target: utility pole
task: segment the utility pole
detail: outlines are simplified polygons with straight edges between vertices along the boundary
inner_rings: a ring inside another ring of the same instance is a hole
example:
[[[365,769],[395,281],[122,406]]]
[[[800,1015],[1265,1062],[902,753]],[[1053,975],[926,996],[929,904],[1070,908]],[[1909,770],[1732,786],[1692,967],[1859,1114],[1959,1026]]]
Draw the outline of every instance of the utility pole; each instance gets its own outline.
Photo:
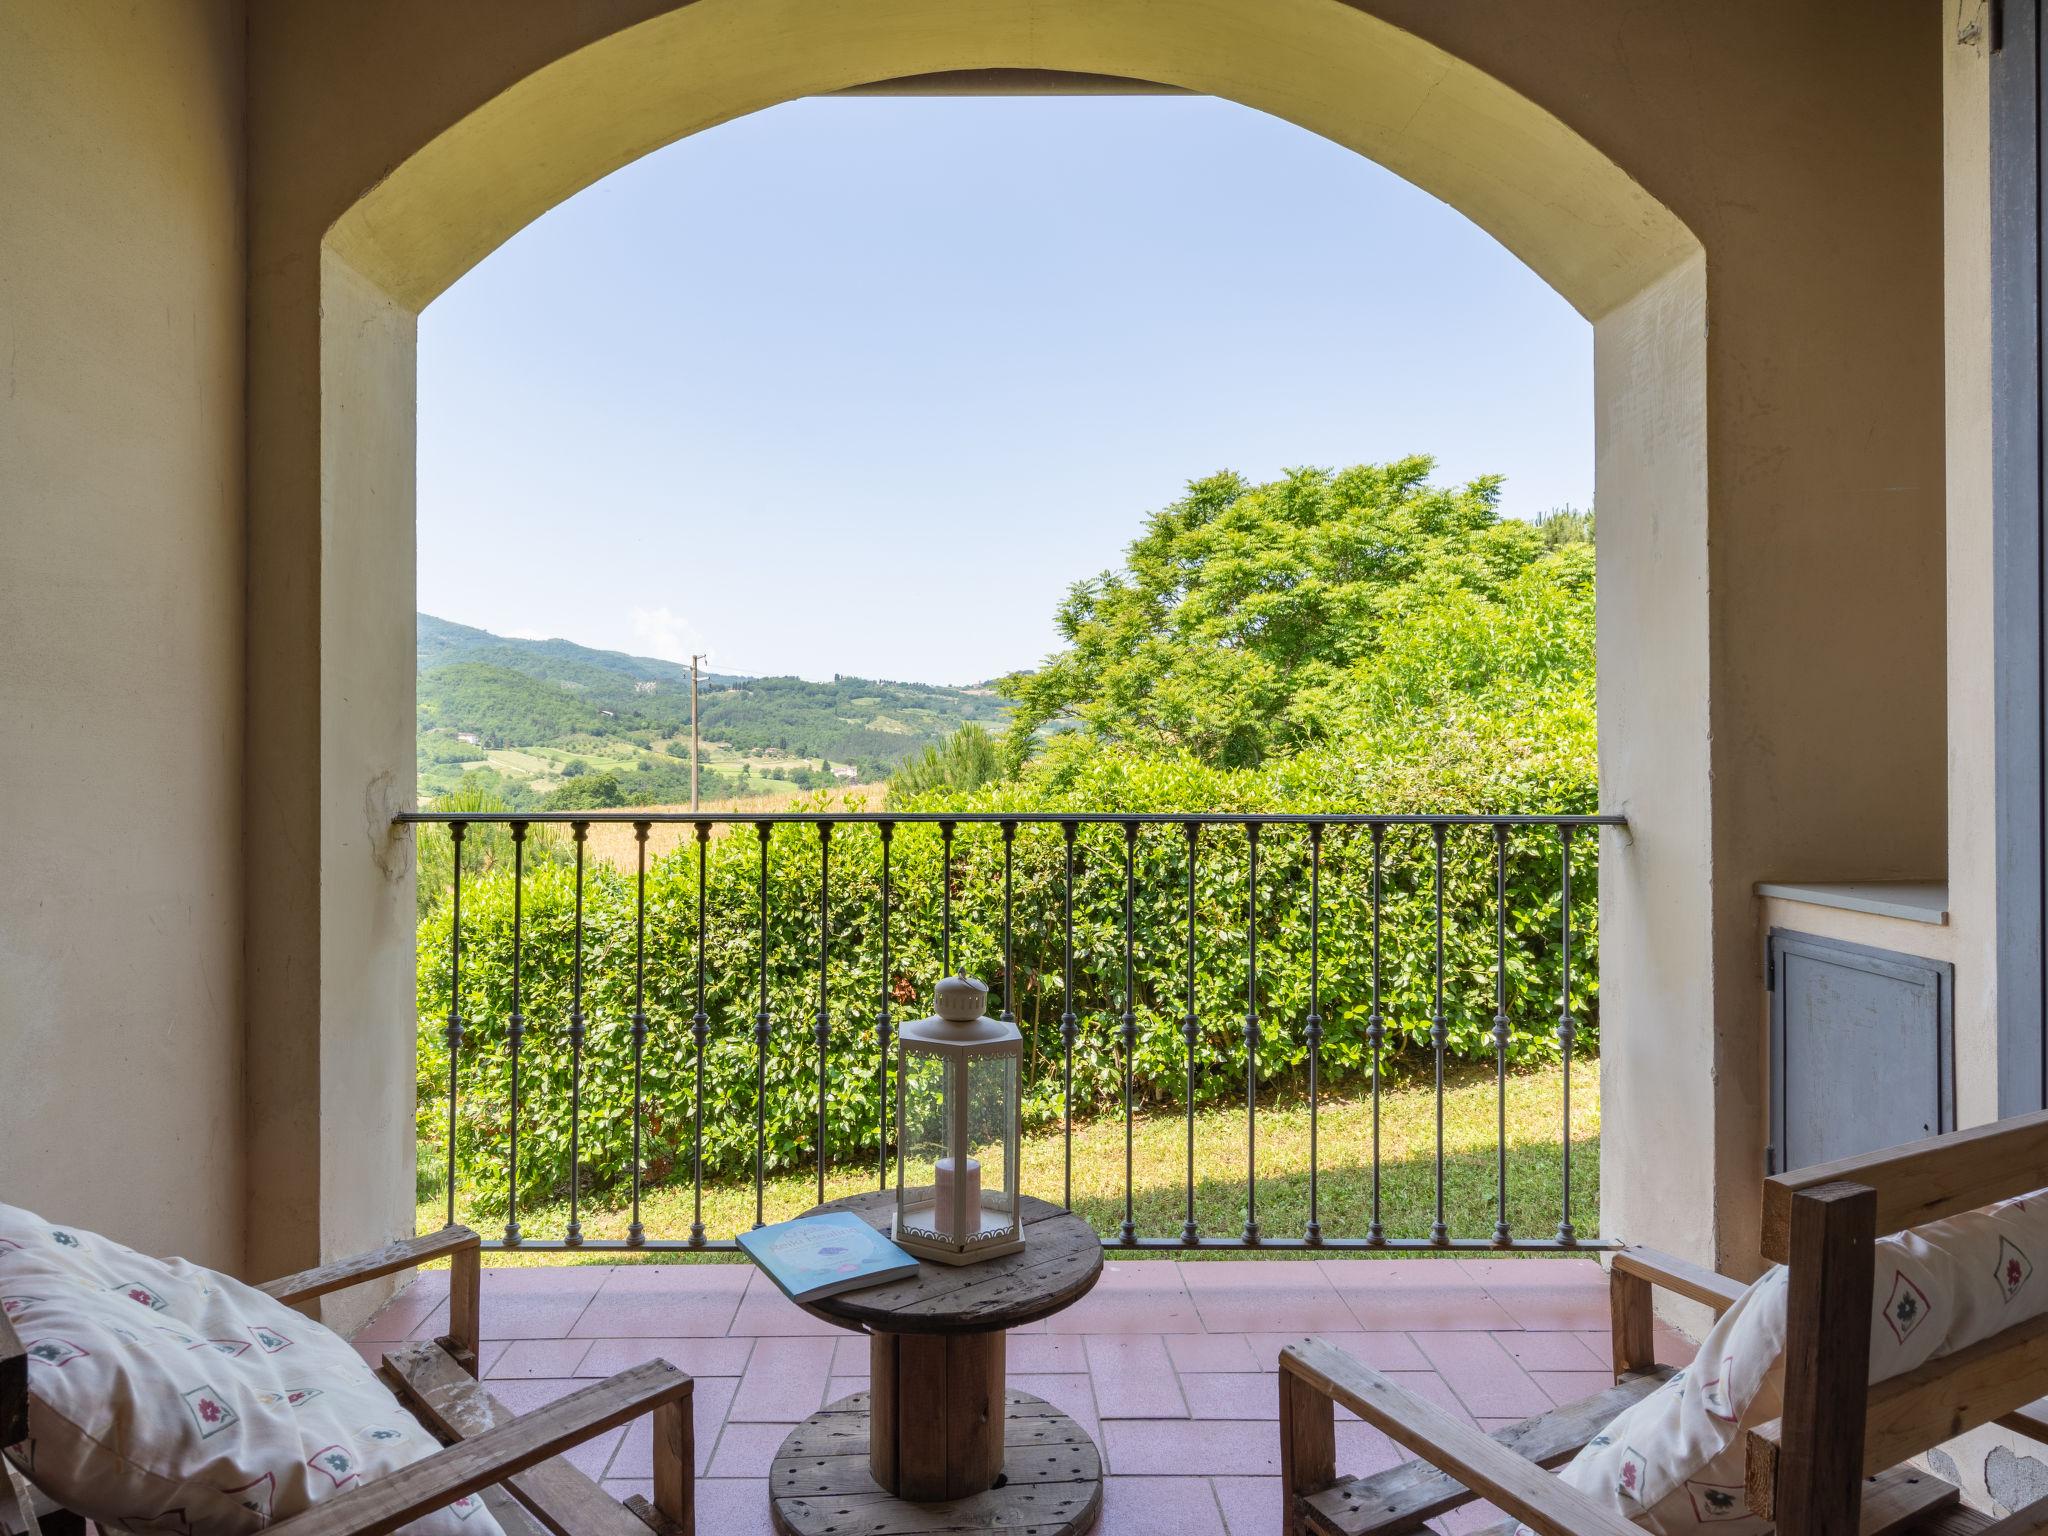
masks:
[[[707,657],[703,654],[693,654],[691,658],[691,808],[693,812],[699,810],[699,758],[698,695],[699,666]]]

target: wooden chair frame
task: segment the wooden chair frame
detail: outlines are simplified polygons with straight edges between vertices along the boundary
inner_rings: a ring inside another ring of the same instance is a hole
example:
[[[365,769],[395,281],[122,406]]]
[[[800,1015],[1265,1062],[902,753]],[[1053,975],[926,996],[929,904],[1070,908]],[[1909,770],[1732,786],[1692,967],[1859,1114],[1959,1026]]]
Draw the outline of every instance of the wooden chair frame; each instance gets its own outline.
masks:
[[[2048,1315],[1872,1387],[1867,1378],[1876,1238],[2048,1186],[2048,1111],[1771,1178],[1765,1183],[1762,1246],[1766,1257],[1788,1265],[1786,1383],[1781,1418],[1749,1431],[1744,1442],[1750,1509],[1774,1522],[1780,1536],[1880,1536],[1911,1531],[1937,1536],[2011,1536],[2048,1530],[2048,1499],[1997,1522],[1960,1506],[1958,1489],[1904,1463],[1966,1430],[1994,1422],[2048,1443],[2048,1343]],[[1640,1530],[1543,1471],[1567,1460],[1618,1411],[1668,1375],[1653,1359],[1653,1291],[1661,1288],[1724,1312],[1744,1286],[1668,1256],[1630,1247],[1614,1252],[1610,1274],[1615,1388],[1487,1436],[1318,1339],[1289,1345],[1281,1353],[1278,1390],[1287,1536],[1353,1536],[1418,1529],[1431,1516],[1483,1497],[1545,1536],[1625,1536]],[[1334,1406],[1340,1403],[1422,1459],[1366,1479],[1337,1479],[1334,1451]]]
[[[541,1408],[516,1416],[492,1398],[476,1378],[481,1339],[481,1246],[475,1231],[456,1226],[259,1286],[280,1301],[295,1305],[440,1258],[450,1259],[449,1334],[437,1340],[392,1346],[379,1374],[395,1396],[445,1447],[430,1457],[338,1495],[270,1527],[275,1536],[381,1536],[469,1494],[480,1494],[511,1536],[694,1536],[693,1379],[665,1361],[653,1360],[587,1386]],[[648,1413],[653,1417],[653,1498],[618,1502],[562,1457],[562,1452]],[[29,1438],[27,1357],[13,1328],[0,1316],[0,1449]],[[57,1510],[44,1523],[49,1536],[81,1529],[76,1517]]]

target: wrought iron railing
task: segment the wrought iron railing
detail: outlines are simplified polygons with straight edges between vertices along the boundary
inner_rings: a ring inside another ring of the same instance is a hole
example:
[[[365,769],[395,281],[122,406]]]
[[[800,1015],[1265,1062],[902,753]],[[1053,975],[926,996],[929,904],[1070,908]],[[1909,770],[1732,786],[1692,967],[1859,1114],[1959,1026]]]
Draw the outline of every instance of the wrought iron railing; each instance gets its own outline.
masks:
[[[880,959],[870,1084],[880,1129],[868,1152],[881,1188],[889,1184],[892,1019],[909,1007],[891,988],[892,846],[904,828],[935,829],[942,845],[939,952],[944,972],[954,964],[954,841],[964,828],[989,827],[1001,836],[1000,941],[995,991],[1006,1019],[1016,1018],[1014,849],[1022,827],[1058,829],[1059,903],[1062,1199],[1073,1205],[1076,1015],[1074,902],[1077,846],[1084,829],[1122,830],[1122,1005],[1116,1013],[1124,1149],[1123,1221],[1104,1241],[1108,1249],[1567,1250],[1589,1246],[1574,1222],[1571,1073],[1580,1024],[1572,1007],[1574,838],[1627,822],[1613,815],[1499,815],[669,812],[625,809],[553,812],[415,812],[394,819],[450,840],[453,872],[447,956],[446,1219],[457,1219],[459,1073],[468,1027],[462,1014],[464,843],[474,829],[504,825],[511,836],[511,998],[504,1039],[510,1068],[507,1223],[493,1247],[551,1250],[729,1250],[735,1241],[708,1235],[704,1223],[705,1156],[705,1047],[714,1023],[706,1008],[709,842],[727,829],[752,828],[758,840],[758,975],[746,978],[754,997],[753,1213],[760,1224],[768,1166],[764,1110],[769,1049],[776,1026],[769,999],[769,848],[776,835],[814,837],[818,872],[816,927],[817,1195],[822,1201],[834,1157],[826,1118],[834,1028],[829,1006],[833,838],[843,834],[878,838]],[[592,828],[615,826],[633,830],[631,1223],[625,1240],[585,1239],[580,1224],[584,1062],[586,844]],[[1177,836],[1185,840],[1185,933],[1174,937],[1189,1006],[1178,1021],[1186,1042],[1186,1208],[1179,1234],[1141,1234],[1133,1218],[1133,1159],[1137,854],[1141,837]],[[1426,1234],[1388,1232],[1381,1211],[1382,958],[1383,856],[1397,828],[1419,839],[1433,903],[1433,983],[1426,1050],[1433,1062],[1435,1100],[1434,1217]],[[642,1224],[643,1069],[650,1032],[646,994],[649,832],[677,824],[695,834],[694,1010],[687,1019],[694,1060],[689,1169],[695,1214],[686,1236],[648,1236]],[[568,1222],[559,1237],[525,1233],[520,1228],[521,1048],[531,1026],[521,1009],[525,853],[533,828],[567,827],[573,847],[574,913],[570,1002],[562,1025],[569,1047]],[[1494,1009],[1490,1028],[1496,1096],[1495,1225],[1492,1237],[1453,1237],[1445,1224],[1446,848],[1454,837],[1490,841]],[[1370,857],[1370,1008],[1363,1033],[1371,1052],[1371,1219],[1359,1233],[1325,1232],[1320,1219],[1318,1105],[1323,1089],[1324,846],[1334,833],[1365,840]],[[1203,1232],[1196,1220],[1197,863],[1205,834],[1239,840],[1247,871],[1244,948],[1245,1142],[1244,1224],[1234,1235]],[[1554,1037],[1563,1068],[1557,1225],[1540,1238],[1515,1232],[1509,1216],[1509,867],[1543,846],[1557,859],[1556,943],[1561,964]],[[1306,836],[1307,892],[1287,892],[1307,929],[1307,1008],[1298,1022],[1305,1060],[1309,1148],[1308,1222],[1298,1237],[1269,1234],[1258,1223],[1258,1149],[1260,1006],[1261,839],[1278,828]]]

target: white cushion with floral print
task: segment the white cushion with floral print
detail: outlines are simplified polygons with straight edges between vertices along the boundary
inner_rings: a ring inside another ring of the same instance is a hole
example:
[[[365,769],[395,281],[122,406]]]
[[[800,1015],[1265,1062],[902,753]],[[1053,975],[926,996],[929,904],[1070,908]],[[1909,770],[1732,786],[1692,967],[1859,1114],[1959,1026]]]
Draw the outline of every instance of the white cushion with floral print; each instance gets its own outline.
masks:
[[[1760,1536],[1772,1527],[1748,1510],[1744,1487],[1744,1431],[1780,1415],[1786,1320],[1786,1270],[1776,1266],[1755,1283],[1707,1334],[1692,1365],[1615,1418],[1561,1473],[1563,1479],[1611,1509],[1664,1536],[1708,1532],[1715,1536]],[[2048,1312],[2048,1276],[2036,1276],[2036,1263],[2048,1250],[2048,1190],[1881,1239],[1875,1248],[1870,1380],[1883,1381]]]
[[[433,1453],[439,1446],[394,1399],[348,1342],[257,1290],[182,1260],[151,1258],[88,1232],[0,1203],[0,1303],[28,1355],[30,1441],[8,1453],[30,1480],[56,1502],[110,1530],[242,1536]],[[435,1536],[498,1536],[498,1525],[473,1495],[409,1527]]]

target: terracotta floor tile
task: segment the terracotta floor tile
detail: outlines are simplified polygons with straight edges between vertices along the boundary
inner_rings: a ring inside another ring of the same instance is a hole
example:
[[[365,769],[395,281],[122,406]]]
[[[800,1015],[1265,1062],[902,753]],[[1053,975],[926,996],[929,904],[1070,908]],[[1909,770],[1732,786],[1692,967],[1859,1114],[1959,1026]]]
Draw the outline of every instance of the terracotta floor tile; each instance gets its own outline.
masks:
[[[757,1276],[740,1301],[725,1331],[733,1336],[801,1336],[841,1338],[849,1331],[814,1317],[788,1300],[765,1276]]]
[[[614,1297],[636,1294],[651,1294],[665,1297],[682,1294],[729,1294],[737,1296],[748,1289],[755,1271],[750,1262],[619,1266],[609,1270],[602,1288],[602,1294]]]
[[[1110,1419],[1103,1421],[1101,1442],[1108,1470],[1118,1477],[1153,1475],[1172,1476],[1197,1466],[1212,1475],[1277,1475],[1279,1468],[1278,1440],[1273,1424],[1260,1420],[1238,1421],[1153,1419]],[[1104,1525],[1106,1534],[1117,1527]]]
[[[1484,1501],[1475,1502],[1440,1516],[1431,1523],[1433,1527],[1448,1536],[1462,1536],[1498,1525],[1507,1518],[1504,1512]]]
[[[586,1299],[618,1272],[617,1266],[558,1263],[541,1266],[484,1266],[481,1271],[481,1286],[487,1299],[494,1294],[502,1296],[583,1295]]]
[[[420,1275],[400,1293],[384,1304],[352,1337],[358,1342],[395,1342],[407,1339],[413,1331],[444,1303],[447,1295],[445,1272],[430,1272]]]
[[[701,1536],[774,1536],[768,1504],[766,1475],[759,1478],[724,1478],[700,1480],[697,1487],[696,1523]]]
[[[1213,1333],[1246,1331],[1297,1332],[1305,1335],[1352,1331],[1357,1327],[1355,1314],[1331,1287],[1324,1285],[1262,1290],[1219,1289],[1195,1293],[1192,1298],[1205,1331]]]
[[[1599,1261],[1593,1258],[1564,1258],[1531,1255],[1522,1257],[1462,1258],[1455,1261],[1457,1266],[1498,1297],[1502,1291],[1520,1286],[1547,1289],[1570,1287],[1595,1292],[1604,1306],[1608,1288],[1607,1276]]]
[[[1514,1320],[1515,1326],[1525,1330],[1585,1330],[1604,1324],[1609,1319],[1609,1302],[1605,1290],[1594,1290],[1582,1285],[1541,1286],[1534,1284],[1519,1284],[1488,1290],[1490,1298]]]
[[[486,1379],[513,1377],[574,1377],[591,1346],[588,1340],[522,1339],[509,1342],[485,1373]]]
[[[1429,1363],[1406,1333],[1318,1330],[1314,1334],[1351,1355],[1361,1363],[1377,1370],[1428,1370]],[[1244,1335],[1260,1370],[1277,1371],[1279,1350],[1288,1343],[1297,1342],[1306,1335],[1298,1333],[1261,1333]]]
[[[663,1290],[639,1285],[607,1284],[597,1293],[576,1322],[574,1336],[587,1338],[650,1337],[708,1337],[726,1334],[739,1307],[744,1288],[744,1276],[741,1285],[695,1286]],[[699,1269],[684,1274],[725,1274],[724,1270]]]
[[[1104,1536],[1225,1536],[1223,1517],[1207,1478],[1180,1476],[1119,1477],[1107,1479],[1098,1530]]]
[[[663,1359],[696,1378],[736,1377],[742,1374],[755,1342],[752,1338],[694,1338],[646,1337],[639,1338],[599,1339],[592,1341],[575,1374],[585,1377],[604,1377],[652,1359]]]
[[[1605,1287],[1590,1261],[1457,1260],[1147,1261],[1111,1260],[1095,1292],[1038,1329],[1014,1331],[1007,1342],[1008,1383],[1060,1406],[1095,1437],[1110,1471],[1102,1535],[1278,1532],[1276,1359],[1284,1343],[1313,1332],[1467,1422],[1505,1423],[1605,1384]],[[485,1368],[493,1390],[514,1412],[534,1408],[642,1360],[663,1357],[697,1378],[693,1407],[698,1453],[700,1529],[720,1535],[768,1531],[765,1473],[796,1419],[866,1386],[867,1340],[808,1317],[748,1266],[680,1265],[487,1271]],[[651,1424],[641,1419],[575,1451],[571,1460],[621,1493],[641,1491],[650,1472]],[[377,1359],[388,1341],[446,1331],[445,1290],[431,1278],[385,1307],[358,1338],[358,1353]],[[1406,1458],[1385,1436],[1344,1414],[1336,1427],[1340,1470],[1365,1476]],[[1660,1325],[1659,1358],[1688,1359],[1688,1341]],[[1517,1318],[1556,1324],[1523,1330]]]
[[[1185,1418],[1188,1412],[1161,1336],[1145,1334],[1086,1335],[1084,1341],[1090,1374],[1094,1381],[1097,1410],[1104,1419],[1135,1418]]]
[[[1408,1457],[1395,1443],[1381,1432],[1355,1419],[1340,1417],[1336,1425],[1335,1439],[1339,1474],[1350,1476],[1369,1476],[1397,1465]]]
[[[1175,1368],[1183,1372],[1250,1372],[1262,1369],[1261,1362],[1255,1357],[1245,1335],[1240,1333],[1173,1335],[1165,1337],[1166,1348]]]
[[[1660,1321],[1656,1326],[1654,1336],[1656,1359],[1661,1363],[1680,1366],[1690,1364],[1697,1352],[1698,1344]]]
[[[1549,1397],[1490,1335],[1472,1332],[1420,1332],[1414,1335],[1415,1342],[1441,1377],[1474,1416],[1522,1416],[1541,1412],[1553,1405]]]
[[[491,1382],[488,1390],[498,1401],[515,1414],[521,1414],[546,1405],[572,1392],[590,1386],[590,1381],[571,1378],[515,1378]]]
[[[1010,1332],[1006,1339],[1006,1369],[1013,1374],[1046,1374],[1087,1371],[1087,1363],[1083,1338],[1074,1335],[1024,1334]]]
[[[1214,1494],[1222,1513],[1229,1536],[1281,1536],[1283,1503],[1281,1482],[1277,1477],[1218,1477],[1211,1480]]]
[[[778,1424],[729,1422],[723,1428],[709,1465],[708,1476],[760,1479],[765,1509],[765,1482],[774,1458],[783,1441],[795,1426],[795,1422]],[[700,1510],[699,1528],[708,1532],[719,1528],[707,1525]]]
[[[1504,1308],[1476,1286],[1469,1291],[1447,1288],[1441,1290],[1417,1286],[1387,1286],[1369,1290],[1339,1290],[1360,1330],[1371,1332],[1427,1331],[1510,1331],[1520,1326]]]
[[[738,1383],[735,1378],[708,1378],[695,1382],[692,1399],[696,1474],[701,1477],[706,1471]],[[644,1415],[625,1426],[623,1438],[609,1468],[612,1477],[651,1478],[652,1417]]]
[[[1182,1372],[1179,1377],[1180,1387],[1190,1416],[1197,1419],[1278,1419],[1278,1378],[1244,1373],[1212,1373]]]
[[[1181,1282],[1177,1265],[1137,1261],[1108,1262],[1102,1278],[1088,1295],[1046,1321],[1051,1334],[1124,1333],[1192,1333],[1204,1331],[1192,1301]]]
[[[1496,1341],[1526,1370],[1535,1371],[1604,1369],[1608,1363],[1606,1355],[1595,1350],[1587,1341],[1587,1334],[1567,1331],[1515,1331],[1494,1334]],[[1598,1336],[1604,1351],[1607,1337],[1604,1333]]]
[[[832,1365],[834,1340],[808,1337],[771,1337],[757,1341],[727,1417],[733,1421],[793,1422],[801,1420],[821,1408]]]
[[[593,1479],[602,1479],[627,1432],[625,1428],[618,1427],[563,1453],[566,1460]]]
[[[1531,1378],[1559,1406],[1602,1392],[1613,1384],[1611,1373],[1604,1371],[1538,1371],[1529,1372]]]
[[[857,1377],[847,1377],[833,1376],[828,1378],[823,1403],[829,1405],[853,1394],[869,1390],[870,1384],[868,1376],[864,1374]]]
[[[1086,1372],[1046,1374],[1012,1374],[1007,1379],[1007,1387],[1036,1395],[1076,1420],[1099,1444],[1100,1430],[1093,1380]]]
[[[1192,1260],[1177,1265],[1184,1286],[1194,1295],[1213,1290],[1249,1289],[1288,1290],[1327,1285],[1329,1281],[1320,1273],[1320,1261],[1309,1259],[1235,1257],[1231,1258]]]
[[[1469,1423],[1477,1424],[1476,1418],[1445,1382],[1433,1372],[1387,1372],[1389,1379]]]

